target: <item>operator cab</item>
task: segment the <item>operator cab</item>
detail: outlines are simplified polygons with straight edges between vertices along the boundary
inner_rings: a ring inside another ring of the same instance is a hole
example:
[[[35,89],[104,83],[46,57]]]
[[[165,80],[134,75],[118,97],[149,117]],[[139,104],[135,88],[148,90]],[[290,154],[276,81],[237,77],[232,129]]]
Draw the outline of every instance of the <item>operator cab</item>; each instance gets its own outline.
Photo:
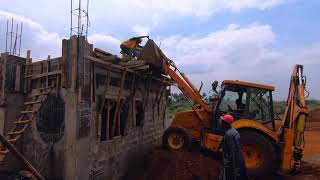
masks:
[[[274,87],[265,85],[246,82],[235,80],[224,80],[221,86],[221,90],[218,96],[219,99],[215,106],[213,126],[215,129],[220,127],[219,117],[224,114],[232,114],[235,120],[246,119],[253,120],[262,124],[271,130],[275,130],[274,115],[272,95],[272,91],[274,91]]]

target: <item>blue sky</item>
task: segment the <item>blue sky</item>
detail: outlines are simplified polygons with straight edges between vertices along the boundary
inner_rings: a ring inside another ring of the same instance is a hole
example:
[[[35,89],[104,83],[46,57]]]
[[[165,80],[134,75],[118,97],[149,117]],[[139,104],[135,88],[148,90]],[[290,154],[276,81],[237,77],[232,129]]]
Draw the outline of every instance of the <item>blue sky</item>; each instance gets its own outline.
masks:
[[[310,92],[310,98],[320,98],[320,84],[318,80],[320,65],[320,24],[319,15],[320,1],[314,0],[305,1],[301,0],[204,0],[200,1],[192,0],[140,0],[132,1],[128,0],[104,1],[91,0],[89,13],[91,25],[89,31],[89,41],[99,47],[119,55],[119,44],[122,40],[136,35],[149,34],[157,43],[161,43],[161,47],[167,55],[177,63],[181,70],[185,72],[198,87],[202,80],[206,91],[213,80],[236,79],[274,85],[276,89],[275,95],[277,99],[285,99],[288,90],[289,80],[294,64],[300,63],[305,65],[305,72],[309,79],[307,87]],[[61,52],[61,39],[70,37],[70,0],[47,1],[33,0],[1,0],[0,15],[0,50],[4,51],[5,24],[7,19],[13,18],[18,22],[24,22],[23,51],[31,48],[34,59],[45,59],[47,55],[60,56]]]

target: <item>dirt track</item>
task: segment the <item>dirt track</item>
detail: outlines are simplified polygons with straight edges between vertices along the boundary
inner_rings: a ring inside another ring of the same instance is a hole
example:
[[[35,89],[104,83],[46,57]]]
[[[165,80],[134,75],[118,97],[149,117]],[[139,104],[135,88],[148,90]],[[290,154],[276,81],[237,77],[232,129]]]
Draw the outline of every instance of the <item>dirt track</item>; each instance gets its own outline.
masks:
[[[221,162],[217,159],[215,159],[211,156],[202,154],[197,152],[170,152],[159,148],[157,149],[147,156],[143,164],[130,172],[127,179],[142,180],[163,180],[161,179],[170,180],[212,180],[217,179],[221,170]],[[320,180],[320,109],[311,112],[306,127],[305,138],[306,142],[301,172],[295,176],[282,176],[278,175],[262,178],[266,180],[270,179],[293,180]]]
[[[320,122],[320,109],[317,109],[313,110],[309,113],[308,122]]]

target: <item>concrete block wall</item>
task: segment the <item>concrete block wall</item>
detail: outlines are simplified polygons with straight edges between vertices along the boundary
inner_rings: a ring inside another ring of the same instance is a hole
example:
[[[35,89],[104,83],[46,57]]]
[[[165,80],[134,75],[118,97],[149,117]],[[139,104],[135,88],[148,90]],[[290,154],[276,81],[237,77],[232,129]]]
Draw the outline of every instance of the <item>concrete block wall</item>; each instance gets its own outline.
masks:
[[[153,114],[153,104],[157,94],[155,92],[150,92],[148,103],[146,105],[144,121],[143,126],[135,126],[131,117],[131,113],[130,112],[127,121],[128,124],[127,129],[127,134],[123,136],[117,136],[110,140],[99,142],[99,138],[94,135],[92,136],[90,156],[91,164],[91,174],[101,174],[95,178],[97,179],[122,179],[131,168],[138,165],[146,154],[156,146],[160,146],[163,132],[165,129],[164,125],[167,120],[167,115],[164,108],[167,98],[166,96],[162,97],[159,110],[160,110],[159,116],[156,108]]]
[[[84,57],[92,55],[92,45],[87,43],[83,37],[72,37],[70,40],[63,40],[62,57],[58,59],[61,63],[63,75],[58,93],[64,103],[64,118],[63,122],[60,126],[62,130],[62,137],[56,141],[52,142],[45,140],[38,130],[37,125],[39,120],[32,122],[22,139],[21,144],[21,150],[28,160],[38,168],[44,176],[48,178],[72,180],[86,180],[93,176],[96,179],[108,179],[115,180],[123,178],[129,169],[140,163],[144,155],[156,146],[160,146],[161,142],[161,137],[168,119],[165,106],[167,101],[168,93],[166,89],[167,84],[157,80],[150,80],[148,86],[145,85],[146,77],[139,78],[136,82],[137,84],[137,91],[131,101],[138,99],[144,102],[144,112],[143,125],[136,126],[133,119],[132,110],[129,111],[126,121],[126,133],[104,141],[98,136],[98,129],[100,105],[98,99],[105,96],[104,91],[106,85],[103,81],[99,86],[93,85],[97,80],[90,80],[90,74],[93,73],[92,66],[98,72],[107,75],[106,69],[89,61]],[[14,119],[8,116],[17,116],[19,108],[16,104],[15,107],[0,107],[0,125],[2,124],[1,130],[4,130],[4,124],[12,124]],[[33,90],[25,94],[19,92],[16,100],[9,97],[10,101],[19,101],[21,106],[26,98],[32,96]],[[119,87],[111,86],[107,94],[118,97]],[[126,87],[121,96],[128,99],[131,93],[130,88]],[[121,77],[121,72],[112,72],[113,76]],[[12,170],[17,172],[20,167],[19,162],[15,162],[17,168]],[[163,94],[159,100],[161,88]],[[129,109],[133,108],[130,102]]]
[[[147,90],[144,79],[140,79],[137,83],[137,91],[134,98],[143,100],[147,100],[145,104],[143,126],[138,126],[134,125],[132,117],[132,111],[129,111],[125,135],[116,136],[109,140],[102,141],[97,134],[98,116],[100,108],[98,101],[98,96],[104,97],[106,83],[98,84],[99,88],[94,90],[95,101],[91,105],[90,135],[88,137],[79,139],[75,136],[76,132],[75,127],[78,127],[75,116],[76,116],[74,107],[76,102],[74,98],[79,95],[77,90],[73,91],[68,89],[67,92],[71,94],[66,98],[73,98],[66,101],[74,103],[65,106],[73,109],[66,110],[69,114],[66,118],[66,129],[69,129],[65,133],[65,170],[65,179],[87,179],[92,176],[96,179],[119,179],[123,178],[129,169],[141,161],[143,156],[154,147],[161,145],[161,137],[165,128],[164,125],[167,118],[165,109],[167,98],[166,91],[160,100],[158,114],[158,107],[153,113],[153,105],[156,99],[159,95],[158,86],[166,86],[166,84],[162,84],[156,81],[151,81],[150,86],[149,96],[146,98]],[[107,94],[114,97],[118,97],[119,87],[114,86],[110,86]],[[124,87],[123,97],[129,98],[130,93],[130,89]],[[112,73],[118,80],[121,76],[121,72],[114,72]],[[107,71],[100,70],[100,74],[107,75]],[[99,67],[95,65],[95,69],[98,73]],[[130,105],[129,109],[133,107]]]
[[[23,109],[23,104],[25,100],[25,95],[21,93],[22,88],[15,88],[16,82],[16,69],[18,65],[22,67],[25,63],[25,58],[14,56],[7,53],[2,53],[0,59],[0,118],[0,133],[3,134],[9,131],[13,127],[13,122],[17,120],[19,112]],[[21,164],[13,156],[9,156],[6,163],[0,166],[0,171],[8,171],[6,172],[16,171],[21,168]],[[16,144],[16,149],[21,150],[21,143]],[[21,71],[21,76],[23,76],[23,71]],[[20,82],[22,85],[23,81]]]

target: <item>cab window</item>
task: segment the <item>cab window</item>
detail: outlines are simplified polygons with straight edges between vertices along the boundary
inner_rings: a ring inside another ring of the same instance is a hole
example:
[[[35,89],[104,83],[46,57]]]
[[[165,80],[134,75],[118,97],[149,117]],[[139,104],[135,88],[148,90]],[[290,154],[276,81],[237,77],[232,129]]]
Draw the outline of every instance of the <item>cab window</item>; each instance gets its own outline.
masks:
[[[274,125],[272,109],[272,100],[271,91],[255,88],[250,88],[248,89],[249,99],[249,106],[247,114],[249,119],[255,120],[260,123],[266,126],[270,129],[273,129]]]
[[[226,114],[232,114],[235,120],[242,119],[247,119],[254,120],[272,130],[275,129],[273,118],[272,91],[268,90],[250,87],[236,86],[227,86],[222,92],[221,97],[220,95],[221,100],[218,106],[217,105],[215,118],[218,120],[221,115]],[[215,122],[216,127],[219,127],[220,123],[219,120]]]
[[[229,86],[230,87],[227,87],[222,96],[222,98],[219,106],[219,110],[218,110],[220,115],[228,113],[233,114],[233,117],[234,115],[235,119],[238,119],[245,116],[246,103],[247,95],[246,88]]]
[[[220,108],[219,108],[221,112],[229,112],[229,105],[231,108],[235,108],[236,107],[236,103],[235,102],[238,97],[238,93],[233,91],[226,91],[221,101]]]

